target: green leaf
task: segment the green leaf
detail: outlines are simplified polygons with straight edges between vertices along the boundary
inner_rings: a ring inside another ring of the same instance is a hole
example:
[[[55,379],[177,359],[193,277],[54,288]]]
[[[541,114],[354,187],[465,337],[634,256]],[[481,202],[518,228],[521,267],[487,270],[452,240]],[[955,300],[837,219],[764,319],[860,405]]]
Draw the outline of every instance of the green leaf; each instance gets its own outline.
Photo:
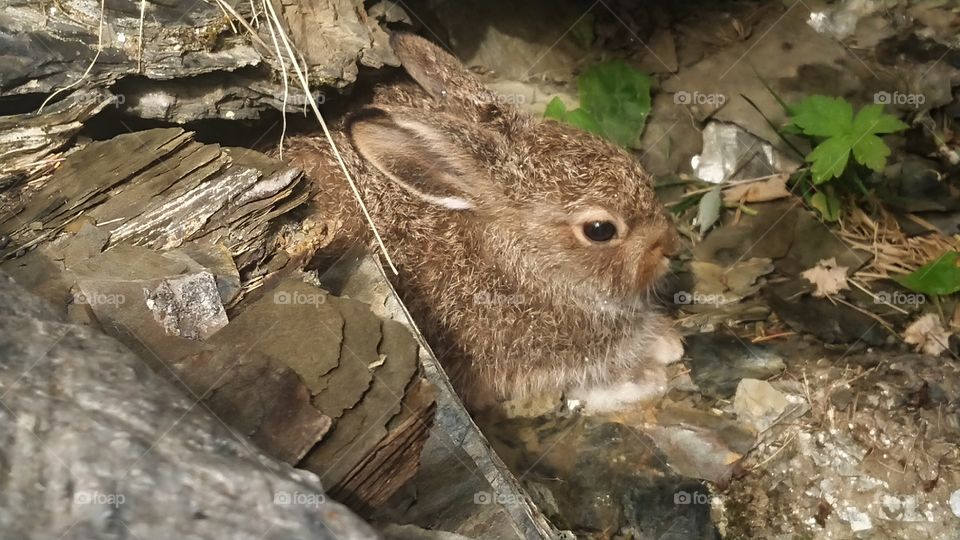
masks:
[[[705,193],[699,202],[697,220],[699,227],[701,236],[715,224],[719,220],[722,203],[722,196],[720,188],[717,187]]]
[[[792,116],[792,123],[801,129],[805,135],[820,137],[831,137],[848,133],[853,123],[853,115],[852,106],[846,101],[841,98],[832,98],[813,94],[791,108]]]
[[[565,117],[566,122],[588,132],[603,136],[603,129],[591,115],[582,109],[576,109],[576,110],[568,112]]]
[[[602,136],[625,147],[636,147],[651,107],[650,89],[652,80],[645,74],[633,68],[622,61],[611,61],[588,67],[577,79],[582,109],[598,124]]]
[[[814,184],[820,184],[834,177],[840,176],[846,167],[851,147],[849,136],[830,137],[820,144],[807,156],[806,160],[812,164],[811,168]]]
[[[882,104],[864,106],[854,118],[852,106],[845,99],[814,95],[789,108],[791,119],[788,127],[822,140],[805,159],[811,164],[812,179],[816,185],[842,175],[848,164],[851,150],[856,161],[875,171],[883,171],[891,151],[878,135],[900,131],[909,127],[895,117],[884,113]]]
[[[562,121],[565,119],[567,111],[566,106],[559,97],[554,97],[548,104],[544,113],[544,117]]]
[[[897,132],[908,128],[909,126],[893,116],[884,114],[882,104],[874,104],[862,108],[858,113],[853,123],[853,131],[857,133],[861,133],[884,134]]]
[[[839,219],[841,206],[840,201],[832,195],[821,192],[815,192],[808,200],[809,205],[818,211],[818,212],[825,221],[831,222],[835,222]]]
[[[854,144],[853,151],[855,159],[860,163],[877,172],[882,172],[886,165],[886,161],[891,152],[889,148],[878,136],[870,134],[864,137]]]
[[[946,252],[940,257],[908,275],[897,278],[897,282],[914,291],[930,295],[948,295],[960,291],[960,252]]]
[[[599,125],[587,112],[582,109],[577,109],[572,111],[568,111],[565,105],[559,97],[554,97],[548,104],[544,113],[544,117],[553,119],[573,125],[583,130],[600,135],[602,130]]]

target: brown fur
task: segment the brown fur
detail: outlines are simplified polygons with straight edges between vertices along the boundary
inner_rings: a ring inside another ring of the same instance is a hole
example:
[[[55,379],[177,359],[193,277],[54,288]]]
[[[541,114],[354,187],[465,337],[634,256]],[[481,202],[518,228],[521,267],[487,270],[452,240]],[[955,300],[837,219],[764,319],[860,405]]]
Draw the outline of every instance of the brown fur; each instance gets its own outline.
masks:
[[[399,83],[377,88],[371,107],[350,116],[337,128],[335,139],[399,271],[395,285],[463,397],[473,407],[546,390],[599,385],[647,377],[654,364],[648,350],[657,339],[676,339],[669,322],[648,305],[649,290],[664,268],[664,254],[672,250],[676,238],[654,194],[650,177],[630,154],[608,142],[564,124],[532,118],[502,104],[453,58],[422,38],[402,34],[392,41],[407,71],[419,84]],[[371,236],[325,139],[299,138],[287,142],[287,156],[320,185],[314,204],[316,212],[342,220],[345,238],[369,242]],[[587,245],[573,231],[584,212],[607,212],[629,228],[624,236],[608,245]],[[426,200],[401,186],[399,181],[432,198],[446,197],[469,202],[471,209],[453,210]]]

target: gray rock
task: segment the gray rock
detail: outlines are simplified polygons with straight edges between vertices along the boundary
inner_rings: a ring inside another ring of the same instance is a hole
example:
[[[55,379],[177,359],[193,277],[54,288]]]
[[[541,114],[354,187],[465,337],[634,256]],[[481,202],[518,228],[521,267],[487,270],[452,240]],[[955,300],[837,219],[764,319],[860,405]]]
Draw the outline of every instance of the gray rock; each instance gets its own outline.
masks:
[[[723,333],[708,333],[685,336],[685,359],[691,370],[691,377],[704,395],[717,399],[727,399],[734,395],[740,381],[745,378],[765,379],[779,373],[786,368],[783,359],[767,345],[750,343],[736,336]]]
[[[181,395],[115,340],[87,328],[61,322],[50,307],[0,274],[0,525],[0,537],[21,539],[160,538],[205,539],[365,539],[379,536],[342,505],[327,499],[316,476],[270,460],[208,413],[197,397]]]

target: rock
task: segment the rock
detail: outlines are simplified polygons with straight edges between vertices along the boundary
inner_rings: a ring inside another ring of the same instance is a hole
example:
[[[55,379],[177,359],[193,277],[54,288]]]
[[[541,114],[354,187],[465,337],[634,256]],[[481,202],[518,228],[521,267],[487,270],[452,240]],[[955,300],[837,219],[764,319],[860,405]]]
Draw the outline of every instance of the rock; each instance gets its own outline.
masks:
[[[730,265],[753,257],[773,259],[779,273],[794,276],[816,265],[820,260],[835,257],[838,265],[846,267],[851,274],[870,261],[871,254],[849,248],[824,224],[795,201],[776,201],[754,205],[759,214],[755,216],[744,216],[740,223],[721,227],[711,232],[694,250],[695,260],[723,265]]]
[[[0,231],[13,237],[13,242],[0,252],[0,256],[13,256],[24,247],[31,247],[86,219],[109,235],[109,246],[125,243],[145,245],[160,249],[183,247],[184,254],[194,254],[213,269],[222,298],[237,301],[240,269],[249,273],[271,258],[285,253],[278,244],[287,245],[276,219],[305,202],[309,195],[300,171],[252,150],[201,144],[192,139],[192,134],[179,128],[162,128],[119,135],[110,140],[93,142],[69,155],[20,209],[0,218]],[[222,244],[222,248],[190,248],[190,242],[200,242],[206,246]],[[236,262],[226,260],[225,247]]]
[[[737,471],[740,459],[755,445],[755,434],[739,425],[730,416],[690,408],[684,405],[669,403],[656,412],[656,422],[644,424],[644,430],[656,444],[659,451],[665,455],[671,468],[683,477],[704,479],[725,486]]]
[[[43,115],[29,113],[4,115],[0,117],[0,155],[4,155],[4,166],[0,176],[0,188],[22,183],[26,180],[37,175],[37,164],[63,148],[83,127],[83,121],[96,114],[109,105],[110,94],[103,90],[91,89],[76,92],[72,100],[66,100],[51,104]]]
[[[146,291],[144,295],[147,308],[152,312],[155,319],[168,335],[174,335],[190,339],[206,339],[225,326],[228,322],[213,275],[208,272],[203,272],[165,279],[153,291]]]
[[[840,303],[832,303],[829,299],[812,297],[804,293],[811,288],[810,283],[798,284],[796,280],[769,286],[765,290],[765,297],[774,311],[792,329],[797,332],[812,334],[826,343],[832,344],[843,343],[863,343],[867,345],[879,346],[886,343],[887,332],[877,321],[868,315]]]
[[[744,379],[739,382],[733,404],[734,410],[740,420],[757,432],[765,431],[777,421],[792,404],[784,394],[775,389],[771,384],[765,381],[754,379]]]
[[[229,249],[221,243],[211,245],[194,242],[189,242],[182,245],[176,252],[181,252],[214,275],[221,302],[224,306],[228,306],[239,297],[241,290],[241,279]]]
[[[759,178],[775,173],[792,173],[799,165],[769,144],[734,124],[713,121],[708,123],[702,133],[703,141],[701,154],[693,157],[692,162],[695,175],[702,180],[717,184],[730,180]],[[683,105],[694,96],[686,91],[682,91],[675,95],[675,102]]]
[[[689,103],[677,104],[690,109],[695,118],[702,120],[709,117],[724,122],[736,123],[748,131],[777,146],[783,145],[773,126],[783,125],[785,119],[783,110],[765,84],[771,85],[775,93],[790,104],[806,94],[838,95],[859,87],[859,79],[836,65],[849,60],[842,44],[827,36],[816,33],[807,23],[809,9],[804,5],[767,4],[768,10],[757,9],[749,15],[754,31],[743,39],[718,48],[716,44],[708,44],[704,58],[680,71],[677,76],[664,81],[664,90],[677,96],[679,92],[706,97],[721,96],[725,99],[701,100],[691,99]],[[695,47],[717,29],[719,19],[716,15],[710,20],[694,16],[695,23],[683,24],[679,41],[686,47]],[[812,68],[822,68],[835,77],[812,77],[805,73]],[[759,114],[741,95],[749,97],[764,114]],[[835,78],[841,75],[847,75],[839,85]],[[762,31],[770,28],[777,28],[775,33]],[[740,61],[748,56],[749,62]]]
[[[453,53],[468,66],[480,66],[496,72],[500,78],[524,82],[534,79],[568,82],[572,80],[579,63],[588,53],[576,42],[569,29],[576,23],[581,22],[583,11],[572,6],[543,0],[511,4],[508,10],[501,4],[475,0],[466,1],[427,0],[421,4],[437,21],[437,31],[450,37]],[[545,43],[553,46],[544,47]]]
[[[0,349],[3,359],[0,375],[4,406],[0,411],[0,457],[6,472],[0,479],[0,527],[6,536],[25,539],[68,538],[103,538],[123,534],[141,538],[278,539],[282,538],[373,539],[378,535],[343,506],[327,499],[315,474],[295,470],[264,456],[200,407],[149,370],[118,342],[93,330],[61,322],[46,304],[0,275]]]
[[[693,334],[685,338],[685,361],[691,369],[691,376],[703,394],[715,399],[726,399],[733,396],[741,380],[745,378],[759,379],[768,378],[781,372],[785,369],[784,361],[774,350],[764,344],[752,344],[734,335],[717,333]]]
[[[386,540],[469,540],[469,538],[458,534],[441,531],[436,531],[425,529],[410,524],[402,525],[392,524],[379,528]]]

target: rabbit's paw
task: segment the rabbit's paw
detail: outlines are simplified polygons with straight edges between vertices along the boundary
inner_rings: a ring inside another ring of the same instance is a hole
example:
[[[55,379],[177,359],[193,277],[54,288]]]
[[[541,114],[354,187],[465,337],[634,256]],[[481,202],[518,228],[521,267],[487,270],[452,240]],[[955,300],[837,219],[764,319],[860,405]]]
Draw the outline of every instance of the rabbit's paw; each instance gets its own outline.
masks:
[[[684,352],[682,341],[679,334],[675,331],[671,329],[659,336],[650,344],[650,358],[656,363],[662,365],[668,365],[680,361]]]
[[[644,370],[642,379],[603,385],[577,388],[566,393],[569,399],[575,399],[584,402],[584,410],[588,413],[599,413],[615,411],[640,402],[650,401],[662,397],[666,391],[666,373],[661,365]]]

